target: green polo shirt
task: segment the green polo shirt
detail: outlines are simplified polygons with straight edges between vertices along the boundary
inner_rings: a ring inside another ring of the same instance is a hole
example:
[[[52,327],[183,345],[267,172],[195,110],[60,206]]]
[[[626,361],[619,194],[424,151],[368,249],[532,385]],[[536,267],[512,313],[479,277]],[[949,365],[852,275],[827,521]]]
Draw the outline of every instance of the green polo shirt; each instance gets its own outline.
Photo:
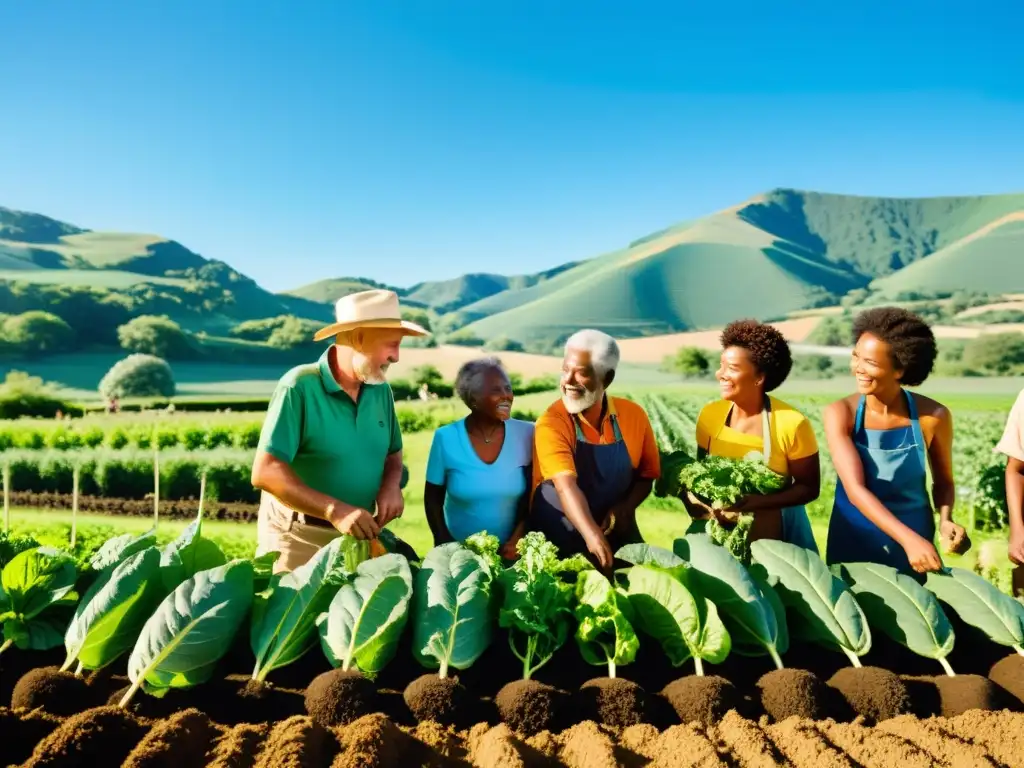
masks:
[[[262,429],[258,448],[288,463],[305,484],[340,501],[372,511],[380,486],[386,457],[402,448],[402,439],[391,389],[388,384],[362,386],[356,403],[344,392],[331,373],[328,360],[329,346],[317,363],[297,366],[283,376],[273,394]]]

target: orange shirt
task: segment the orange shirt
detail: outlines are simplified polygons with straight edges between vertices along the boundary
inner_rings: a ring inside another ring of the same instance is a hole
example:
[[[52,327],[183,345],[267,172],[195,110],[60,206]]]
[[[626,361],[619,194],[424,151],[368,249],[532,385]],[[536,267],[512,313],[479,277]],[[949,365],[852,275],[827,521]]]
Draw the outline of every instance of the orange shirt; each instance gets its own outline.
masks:
[[[601,433],[580,414],[579,418],[583,434],[588,442],[606,444],[614,443],[614,432],[609,414],[617,414],[619,428],[634,467],[641,478],[656,480],[660,475],[660,454],[648,416],[640,405],[628,399],[608,396],[609,407],[602,424]],[[540,416],[535,425],[532,492],[541,482],[562,474],[576,475],[574,457],[576,434],[573,420],[560,398]]]

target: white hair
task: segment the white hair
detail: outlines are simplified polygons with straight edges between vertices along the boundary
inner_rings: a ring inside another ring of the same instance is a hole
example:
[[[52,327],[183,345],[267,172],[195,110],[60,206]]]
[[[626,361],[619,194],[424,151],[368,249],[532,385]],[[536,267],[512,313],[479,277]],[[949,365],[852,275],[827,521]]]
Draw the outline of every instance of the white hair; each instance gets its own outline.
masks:
[[[601,331],[593,329],[583,329],[573,334],[565,343],[565,350],[566,354],[571,349],[588,352],[591,357],[591,363],[598,377],[603,380],[608,373],[616,370],[620,360],[620,352],[618,344],[613,337]]]
[[[500,360],[496,357],[491,356],[468,361],[461,366],[456,376],[454,389],[459,398],[470,408],[483,383],[484,378],[490,371],[499,371],[508,381],[509,377]]]

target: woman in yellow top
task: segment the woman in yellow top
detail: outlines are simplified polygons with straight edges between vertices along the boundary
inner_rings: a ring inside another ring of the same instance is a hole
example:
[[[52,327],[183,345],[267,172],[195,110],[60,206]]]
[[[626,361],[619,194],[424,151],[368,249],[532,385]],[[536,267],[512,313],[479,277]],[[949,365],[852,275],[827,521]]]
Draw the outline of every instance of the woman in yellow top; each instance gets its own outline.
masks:
[[[749,539],[781,539],[818,552],[804,505],[818,498],[820,490],[820,471],[818,447],[813,428],[805,416],[786,403],[768,394],[784,382],[793,365],[789,346],[782,334],[772,326],[748,320],[730,323],[721,334],[721,364],[717,373],[722,399],[708,404],[701,411],[695,428],[699,456],[713,455],[739,459],[753,452],[763,454],[769,468],[791,480],[785,489],[772,494],[744,496],[729,510],[713,510],[688,492],[686,505],[692,517],[706,519],[713,515],[724,525],[734,525],[740,512],[753,513],[754,521]]]

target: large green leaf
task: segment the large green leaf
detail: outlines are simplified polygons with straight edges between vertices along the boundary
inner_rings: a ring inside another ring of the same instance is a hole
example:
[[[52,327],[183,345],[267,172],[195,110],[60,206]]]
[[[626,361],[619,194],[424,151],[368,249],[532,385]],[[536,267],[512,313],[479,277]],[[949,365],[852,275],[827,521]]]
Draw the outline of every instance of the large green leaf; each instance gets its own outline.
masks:
[[[218,567],[227,563],[227,558],[214,541],[204,538],[201,533],[202,513],[201,508],[195,520],[186,527],[177,538],[164,548],[161,558],[161,573],[166,591],[170,592],[187,579],[202,571]]]
[[[713,543],[707,534],[689,534],[674,542],[674,553],[692,566],[687,573],[686,582],[690,588],[714,603],[730,635],[734,650],[742,647],[746,655],[757,653],[770,655],[778,668],[783,667],[780,656],[788,648],[788,634],[783,630],[780,634],[778,618],[769,599],[745,567],[725,549]]]
[[[669,550],[645,543],[629,544],[622,547],[614,554],[616,558],[635,565],[655,565],[663,568],[688,567],[686,562]]]
[[[890,566],[873,563],[844,563],[839,566],[840,574],[852,591],[867,617],[872,630],[878,630],[919,655],[942,661],[945,668],[950,671],[945,659],[953,649],[955,638],[954,631],[934,594],[911,577]]]
[[[855,666],[860,666],[858,657],[867,653],[871,646],[871,635],[867,618],[850,589],[842,580],[833,575],[817,553],[784,541],[761,539],[751,543],[752,561],[765,570],[787,610],[787,618],[791,635],[843,651]]]
[[[90,566],[97,571],[108,569],[122,562],[131,556],[155,544],[156,540],[156,532],[154,527],[141,534],[135,535],[129,533],[118,536],[108,540],[90,557]]]
[[[703,672],[702,661],[718,664],[725,660],[731,648],[731,640],[714,604],[687,589],[684,582],[688,568],[685,564],[669,568],[650,564],[634,566],[618,573],[627,581],[625,590],[636,617],[635,627],[659,642],[672,664],[677,667],[693,656],[698,674]]]
[[[257,662],[252,678],[263,681],[272,670],[291,664],[317,643],[316,619],[324,612],[345,578],[346,537],[337,537],[317,551],[309,561],[294,570],[283,575],[273,586],[269,596],[254,614],[249,641]]]
[[[394,657],[400,637],[408,619],[409,605],[413,591],[412,576],[408,561],[401,555],[391,553],[360,563],[354,577],[337,591],[326,612],[318,618],[321,643],[326,656],[333,666],[348,670],[355,667],[369,677],[373,677]]]
[[[162,601],[143,627],[128,662],[128,675],[133,685],[121,702],[122,707],[128,703],[140,686],[155,697],[162,697],[170,688],[187,688],[207,681],[221,657],[230,649],[236,634],[251,607],[253,592],[253,568],[251,560],[234,560],[221,566],[199,572],[181,584]]]
[[[951,607],[964,622],[983,631],[993,642],[1012,647],[1024,656],[1024,613],[1017,602],[981,576],[965,569],[950,567],[943,572],[929,572],[924,585],[944,603]]]
[[[129,556],[112,569],[106,569],[93,583],[80,601],[64,635],[67,658],[63,668],[67,670],[76,659],[86,669],[99,669],[108,665],[134,646],[144,624],[163,595],[160,573],[160,551],[155,547],[150,547]]]
[[[421,664],[429,668],[440,668],[440,677],[446,677],[449,667],[462,670],[472,665],[486,649],[492,640],[494,620],[493,579],[490,566],[484,558],[457,542],[441,544],[429,551],[415,577],[412,607],[413,635],[413,653]]]
[[[579,574],[576,586],[576,599],[575,613],[578,623],[575,639],[585,661],[593,665],[608,665],[609,677],[615,677],[617,666],[630,663],[634,660],[639,647],[639,642],[629,617],[636,618],[627,595],[614,587],[602,573],[590,569]]]
[[[44,632],[45,628],[34,629],[31,625],[48,608],[73,597],[78,574],[74,559],[66,552],[48,547],[36,547],[18,553],[0,572],[0,620],[4,625],[5,641],[14,643],[18,648],[41,650],[40,645],[49,645],[52,633]]]

